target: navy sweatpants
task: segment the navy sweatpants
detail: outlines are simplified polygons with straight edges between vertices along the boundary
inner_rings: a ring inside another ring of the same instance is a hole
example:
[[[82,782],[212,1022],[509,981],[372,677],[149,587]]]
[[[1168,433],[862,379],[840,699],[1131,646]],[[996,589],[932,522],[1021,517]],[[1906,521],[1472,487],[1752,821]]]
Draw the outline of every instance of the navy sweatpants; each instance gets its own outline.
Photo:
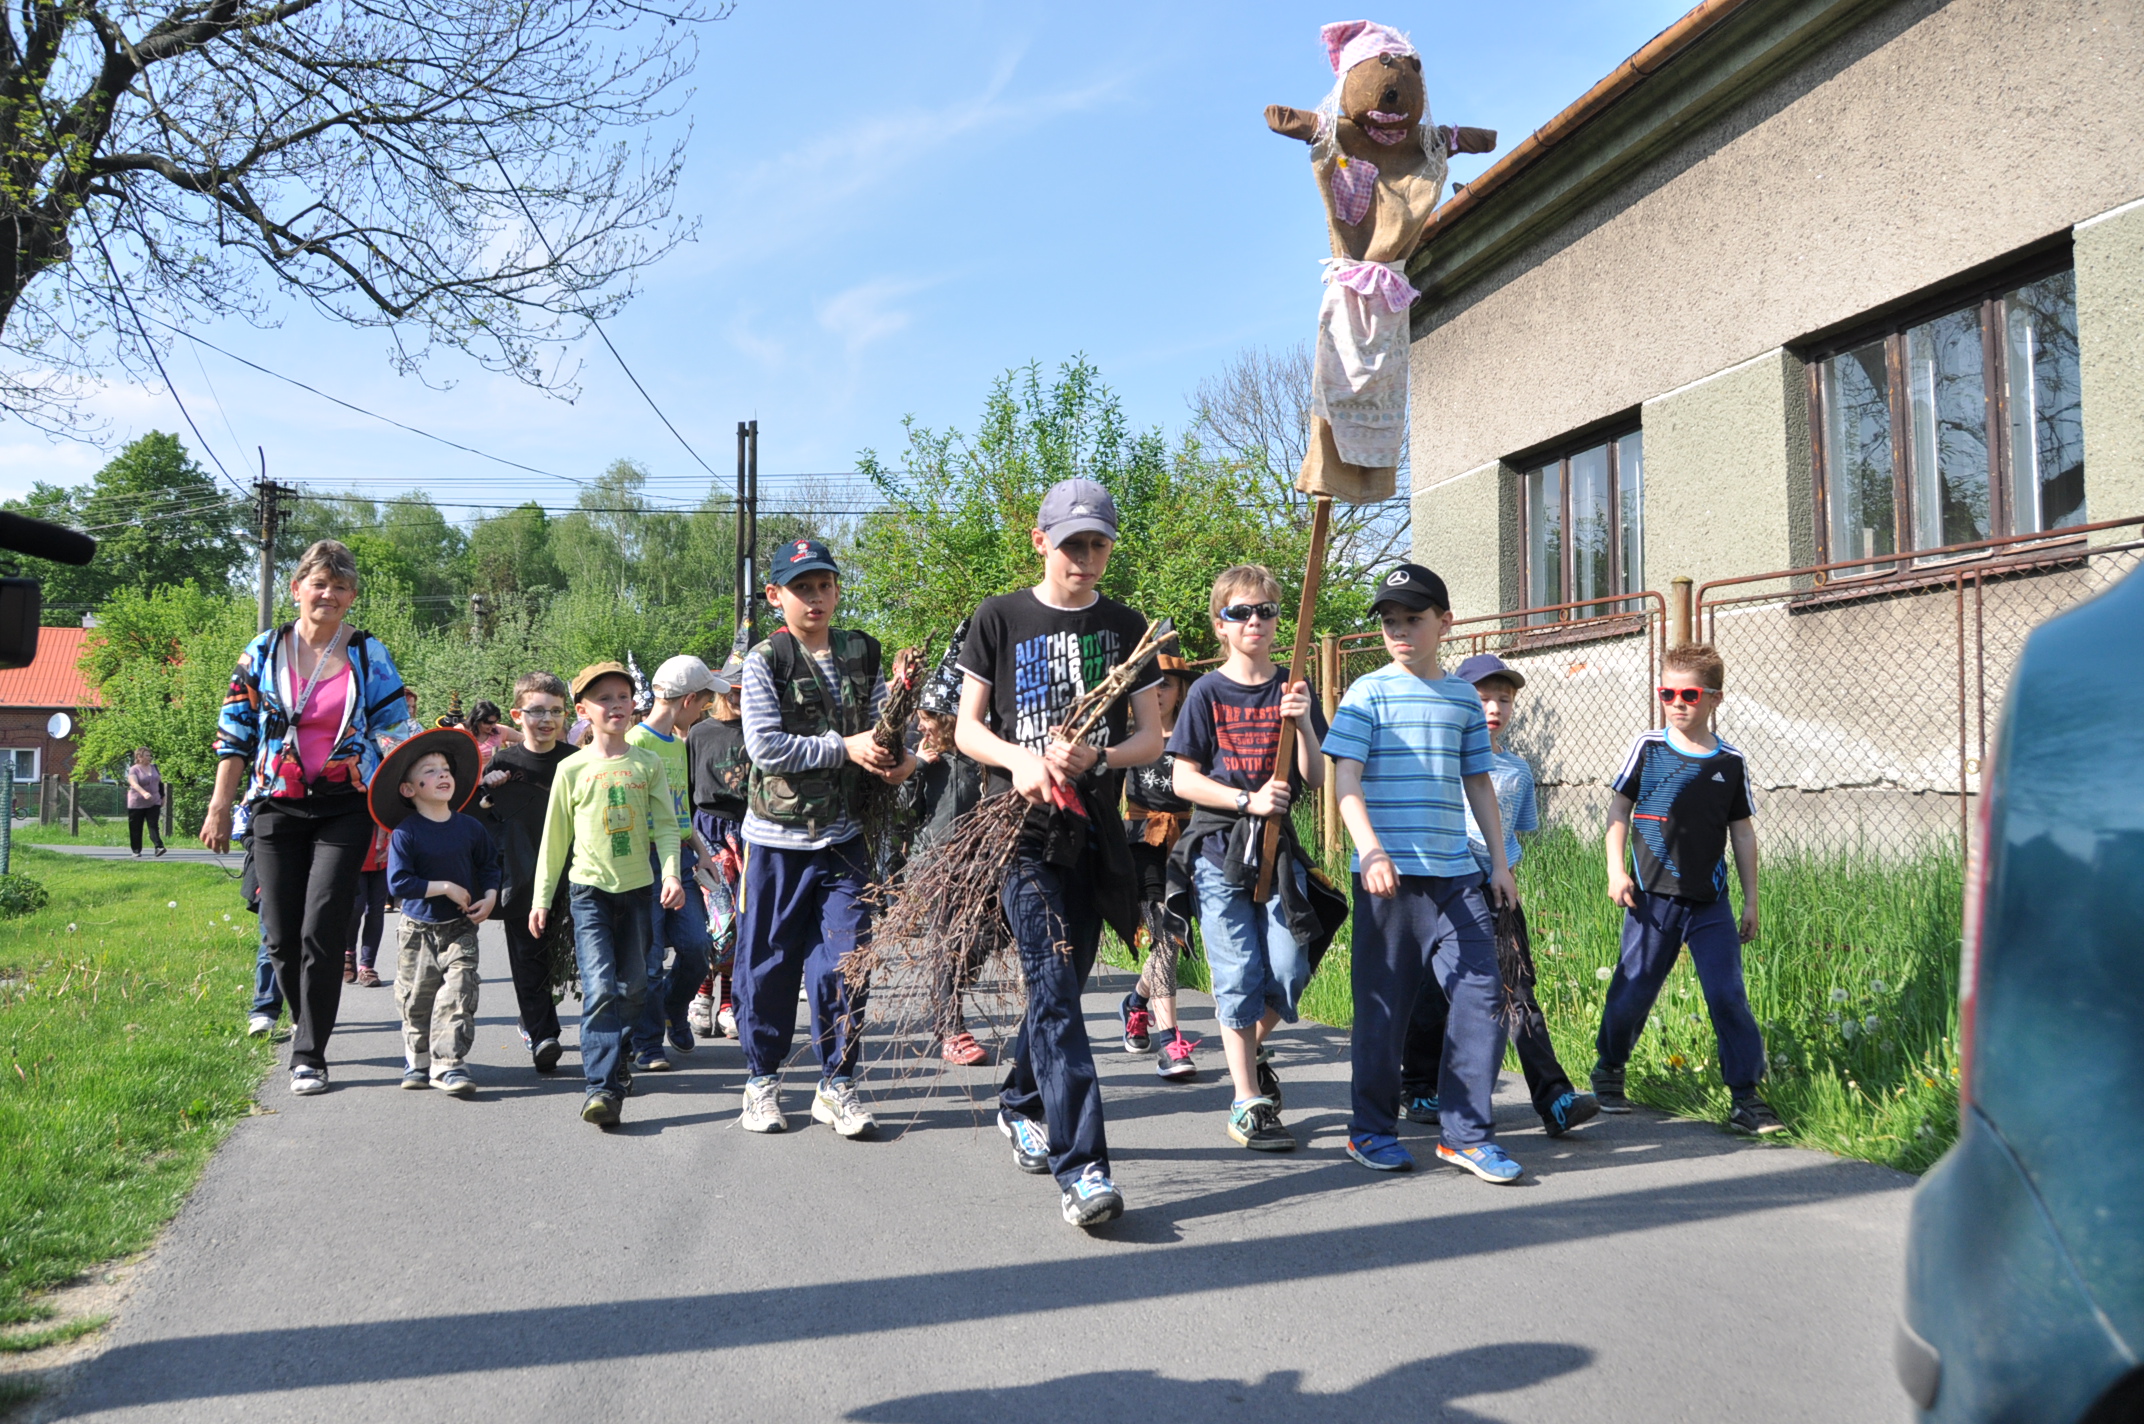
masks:
[[[1536,1111],[1546,1117],[1561,1095],[1575,1090],[1558,1059],[1542,1011],[1534,994],[1534,980],[1528,976],[1520,985],[1523,1018],[1513,1042]],[[1423,982],[1406,1036],[1401,1075],[1402,1094],[1417,1090],[1434,1095],[1440,1070],[1449,1007],[1442,991],[1433,978]],[[1523,923],[1523,909],[1516,913]]]
[[[1596,1042],[1601,1066],[1623,1068],[1682,946],[1687,943],[1706,1002],[1717,1042],[1722,1079],[1733,1092],[1752,1092],[1765,1073],[1765,1046],[1747,999],[1736,911],[1726,897],[1707,903],[1639,891],[1636,908],[1626,910],[1619,963],[1610,985]]]
[[[1061,1186],[1069,1189],[1091,1162],[1109,1168],[1098,1076],[1085,1027],[1081,995],[1096,958],[1102,925],[1093,890],[1091,852],[1072,868],[1052,867],[1023,854],[1014,857],[1001,897],[1018,950],[1027,991],[1026,1014],[1008,1053],[1010,1061],[999,1101],[1006,1112],[1046,1124],[1050,1170]]]
[[[744,902],[733,988],[738,1031],[752,1077],[776,1074],[789,1054],[795,1034],[799,985],[808,982],[812,1033],[823,1077],[853,1077],[860,1053],[864,998],[851,994],[840,972],[840,961],[869,931],[869,911],[861,898],[871,879],[864,838],[860,836],[813,852],[749,844],[746,855]]]
[[[1368,894],[1358,873],[1355,877],[1351,975],[1355,1015],[1351,1048],[1352,1080],[1351,1134],[1358,1136],[1395,1133],[1404,1040],[1418,997],[1431,974],[1449,1002],[1439,1078],[1441,1136],[1452,1149],[1464,1149],[1495,1140],[1491,1098],[1506,1043],[1500,1015],[1501,984],[1496,961],[1493,918],[1479,873],[1461,877],[1400,876],[1397,894],[1388,900]]]

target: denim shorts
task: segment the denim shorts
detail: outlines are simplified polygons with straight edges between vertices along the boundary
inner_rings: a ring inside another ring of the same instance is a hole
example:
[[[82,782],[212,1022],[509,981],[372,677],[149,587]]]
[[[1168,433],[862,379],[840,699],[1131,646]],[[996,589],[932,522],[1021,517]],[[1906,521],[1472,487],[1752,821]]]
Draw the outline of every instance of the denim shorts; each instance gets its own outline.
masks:
[[[1263,907],[1253,901],[1250,889],[1228,885],[1224,871],[1201,856],[1194,861],[1194,880],[1198,897],[1202,938],[1211,978],[1217,1020],[1225,1029],[1246,1030],[1259,1023],[1268,1009],[1277,1010],[1282,1022],[1296,1022],[1300,997],[1311,975],[1308,951],[1288,932],[1278,886]],[[1306,883],[1301,865],[1291,861],[1300,887]]]

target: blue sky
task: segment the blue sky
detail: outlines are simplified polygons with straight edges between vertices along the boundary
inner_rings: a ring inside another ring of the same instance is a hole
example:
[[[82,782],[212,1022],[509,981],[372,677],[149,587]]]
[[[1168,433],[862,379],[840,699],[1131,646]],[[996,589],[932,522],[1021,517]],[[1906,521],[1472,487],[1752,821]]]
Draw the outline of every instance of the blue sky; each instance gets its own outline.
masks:
[[[764,476],[850,471],[859,449],[899,452],[902,418],[971,427],[990,379],[1008,367],[1084,353],[1097,363],[1137,425],[1182,426],[1190,392],[1243,347],[1293,345],[1311,334],[1325,242],[1304,148],[1264,129],[1264,104],[1314,105],[1332,82],[1316,37],[1320,22],[1358,13],[1297,4],[867,6],[802,0],[742,0],[732,18],[706,28],[688,112],[694,128],[678,209],[701,218],[700,238],[645,274],[642,293],[607,329],[659,403],[724,478],[733,465],[735,422],[758,418]],[[292,308],[277,330],[225,324],[201,334],[261,364],[443,436],[577,479],[625,455],[648,466],[664,494],[690,498],[706,482],[592,338],[583,345],[582,395],[570,405],[448,357],[429,368],[446,393],[391,372],[379,333],[350,332]],[[1435,120],[1500,129],[1500,153],[1575,98],[1683,10],[1688,0],[1548,0],[1490,5],[1439,2],[1366,12],[1410,32],[1423,55]],[[450,500],[570,502],[571,489],[492,466],[342,410],[182,341],[165,362],[207,440],[240,479],[250,478],[261,445],[276,478],[325,488],[424,489]],[[0,423],[0,495],[87,478],[107,453]],[[114,383],[93,400],[116,442],[156,427],[187,433],[162,387]],[[1461,158],[1452,177],[1473,177],[1490,159]]]

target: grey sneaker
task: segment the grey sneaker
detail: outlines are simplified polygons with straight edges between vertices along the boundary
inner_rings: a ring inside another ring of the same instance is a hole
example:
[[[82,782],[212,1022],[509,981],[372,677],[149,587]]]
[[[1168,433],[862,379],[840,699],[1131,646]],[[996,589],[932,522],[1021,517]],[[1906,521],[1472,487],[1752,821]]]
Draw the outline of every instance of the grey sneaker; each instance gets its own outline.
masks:
[[[532,1052],[532,1065],[539,1074],[547,1074],[555,1069],[562,1055],[562,1047],[557,1039],[546,1039],[534,1045]]]
[[[620,1120],[618,1099],[609,1092],[598,1090],[587,1093],[580,1115],[584,1122],[601,1127],[615,1126]]]
[[[758,1133],[777,1133],[786,1131],[788,1124],[778,1102],[778,1079],[770,1075],[750,1078],[744,1088],[740,1124],[747,1131]]]
[[[1632,1105],[1625,1095],[1625,1069],[1596,1065],[1591,1074],[1591,1086],[1600,1111],[1609,1114],[1626,1114],[1632,1112]]]
[[[1726,1124],[1730,1130],[1740,1135],[1765,1136],[1784,1133],[1787,1129],[1767,1103],[1755,1094],[1735,1097]]]
[[[687,1014],[689,1024],[694,1034],[702,1039],[715,1036],[714,1013],[714,1003],[711,995],[702,994],[696,996],[688,1007]]]
[[[1072,1187],[1064,1190],[1061,1199],[1063,1217],[1067,1223],[1084,1228],[1099,1225],[1123,1215],[1124,1205],[1121,1193],[1098,1162],[1088,1166]]]
[[[401,1077],[400,1086],[406,1090],[426,1090],[432,1085],[428,1068],[421,1066],[412,1066],[407,1068]]]
[[[307,1096],[322,1094],[328,1091],[329,1085],[327,1073],[324,1067],[315,1067],[308,1065],[301,1065],[291,1069],[290,1090],[294,1095]]]
[[[811,1112],[812,1120],[831,1126],[839,1135],[852,1140],[872,1136],[876,1131],[876,1123],[864,1106],[852,1080],[848,1078],[821,1079],[815,1092]]]
[[[475,1094],[476,1086],[472,1078],[463,1068],[457,1066],[443,1070],[435,1080],[440,1090],[450,1096],[458,1098],[469,1098]]]

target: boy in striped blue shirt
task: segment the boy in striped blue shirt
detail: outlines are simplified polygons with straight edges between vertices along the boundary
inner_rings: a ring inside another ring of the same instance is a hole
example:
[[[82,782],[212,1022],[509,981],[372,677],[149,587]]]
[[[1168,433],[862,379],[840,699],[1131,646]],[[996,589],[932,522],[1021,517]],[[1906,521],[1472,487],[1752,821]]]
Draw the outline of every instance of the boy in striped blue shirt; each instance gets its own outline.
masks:
[[[1500,1185],[1517,1181],[1523,1170],[1495,1143],[1491,1098],[1505,1046],[1492,905],[1518,903],[1491,774],[1491,745],[1481,701],[1472,684],[1444,675],[1437,653],[1452,624],[1447,591],[1439,575],[1417,564],[1401,564],[1383,577],[1372,602],[1392,663],[1353,683],[1336,712],[1323,749],[1334,761],[1339,810],[1356,846],[1352,943],[1352,1106],[1348,1153],[1377,1171],[1410,1170],[1415,1163],[1396,1135],[1402,1052],[1409,1018],[1425,976],[1434,974],[1450,1003],[1441,1067],[1439,1159]],[[1490,869],[1485,879],[1469,846],[1467,812],[1470,807],[1488,848]]]

